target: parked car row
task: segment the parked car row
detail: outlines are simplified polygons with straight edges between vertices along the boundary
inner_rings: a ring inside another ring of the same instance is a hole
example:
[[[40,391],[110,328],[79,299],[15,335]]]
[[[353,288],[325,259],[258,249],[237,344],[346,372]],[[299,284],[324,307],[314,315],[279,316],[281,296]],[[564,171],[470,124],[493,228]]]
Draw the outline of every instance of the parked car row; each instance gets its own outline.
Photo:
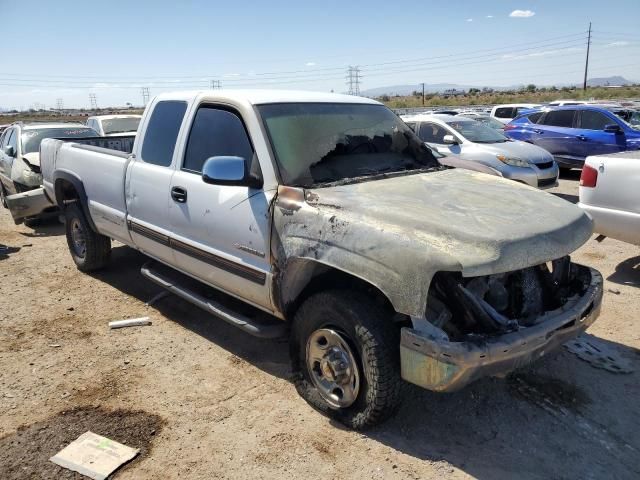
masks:
[[[566,169],[582,167],[586,157],[623,151],[640,149],[640,128],[638,120],[638,112],[618,107],[606,107],[591,105],[574,105],[530,110],[522,114],[505,126],[505,134],[511,138],[527,142],[543,148],[551,153],[560,167]]]
[[[411,122],[415,132],[384,105],[369,99],[343,95],[278,91],[221,91],[162,94],[148,104],[132,147],[125,137],[87,138],[44,139],[40,145],[41,195],[63,210],[70,256],[82,272],[108,267],[112,238],[140,251],[153,259],[141,271],[146,278],[252,335],[274,337],[288,333],[294,383],[301,396],[317,409],[353,428],[366,428],[392,415],[402,398],[402,380],[436,391],[454,391],[481,377],[506,373],[548,353],[585,330],[599,315],[602,296],[602,277],[596,270],[573,263],[568,256],[592,235],[592,222],[582,210],[564,200],[510,180],[441,165],[444,161],[476,162],[507,177],[518,170],[535,172],[527,181],[537,187],[546,178],[555,184],[557,169],[548,152],[528,144],[507,139],[502,133],[470,118],[441,115],[415,117]],[[244,303],[226,301],[226,294]]]
[[[459,115],[415,115],[401,118],[416,132],[420,139],[445,156],[440,162],[446,165],[461,166],[456,163],[458,157],[468,161],[464,168],[500,176],[540,188],[549,188],[557,186],[558,168],[551,154],[543,149],[524,142],[510,140],[502,133],[475,119]]]

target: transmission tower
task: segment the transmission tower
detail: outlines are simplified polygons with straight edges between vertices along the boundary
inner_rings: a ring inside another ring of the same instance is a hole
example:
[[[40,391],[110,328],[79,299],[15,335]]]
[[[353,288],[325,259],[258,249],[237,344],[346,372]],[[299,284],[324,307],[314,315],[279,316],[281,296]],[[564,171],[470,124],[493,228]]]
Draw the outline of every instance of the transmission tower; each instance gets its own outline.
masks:
[[[89,96],[91,109],[93,110],[97,110],[98,109],[97,102],[96,94],[92,93],[90,93]]]
[[[57,98],[56,102],[56,106],[57,110],[62,111],[64,108],[63,99],[61,98]]]
[[[360,82],[362,77],[360,73],[360,68],[357,66],[349,66],[347,70],[346,83],[348,87],[348,95],[360,95]]]
[[[212,90],[216,89],[220,89],[222,88],[220,80],[211,80],[210,83],[210,87]]]
[[[143,106],[146,106],[149,100],[149,95],[150,97],[149,91],[149,87],[143,87],[142,86],[141,91],[143,102]]]

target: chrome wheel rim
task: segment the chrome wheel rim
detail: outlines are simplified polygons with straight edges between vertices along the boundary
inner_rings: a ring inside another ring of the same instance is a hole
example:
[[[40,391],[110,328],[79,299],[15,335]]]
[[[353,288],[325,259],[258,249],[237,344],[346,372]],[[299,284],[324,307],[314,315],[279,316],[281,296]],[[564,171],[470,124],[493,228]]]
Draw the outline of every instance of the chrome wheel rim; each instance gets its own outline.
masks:
[[[80,222],[77,218],[74,218],[71,223],[71,237],[74,251],[77,256],[84,258],[86,251],[86,243],[85,234],[82,226]]]
[[[360,384],[360,376],[357,362],[351,348],[343,336],[335,330],[329,329],[320,329],[313,332],[307,341],[306,355],[308,371],[315,386],[324,400],[333,408],[346,408],[354,403],[358,395]]]

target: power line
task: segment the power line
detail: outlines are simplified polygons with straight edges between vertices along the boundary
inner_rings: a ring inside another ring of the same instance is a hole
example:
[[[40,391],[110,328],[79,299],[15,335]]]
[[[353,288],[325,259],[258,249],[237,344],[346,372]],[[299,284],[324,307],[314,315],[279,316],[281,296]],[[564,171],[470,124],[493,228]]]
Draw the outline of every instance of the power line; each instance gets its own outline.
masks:
[[[469,57],[469,56],[478,57],[477,53],[509,51],[518,46],[527,46],[527,48],[517,50],[520,51],[534,50],[537,48],[543,48],[570,43],[574,43],[584,37],[586,32],[570,34],[519,44],[512,44],[508,47],[501,47],[489,49],[483,49],[465,52],[464,54],[454,54],[426,57],[420,57],[408,59],[366,64],[361,64],[360,67],[371,67],[382,66],[405,63],[413,63],[425,60],[434,60],[439,59]],[[179,75],[129,76],[131,77],[99,75],[95,76],[59,75],[51,75],[43,76],[38,73],[38,78],[75,78],[98,79],[159,79],[163,78],[182,79],[199,79],[204,80],[204,77],[218,77],[224,75],[193,75],[189,76]],[[322,67],[312,69],[253,73],[249,75],[250,77],[291,75],[299,73],[312,75],[316,72],[323,72],[344,70],[344,67],[338,66],[333,67]],[[570,37],[581,37],[559,42],[549,43],[550,41]],[[6,76],[25,76],[25,75],[8,72],[0,74]],[[245,81],[250,79],[228,79],[227,82]],[[492,53],[484,56],[491,56],[497,53]],[[70,83],[63,80],[59,83]],[[118,83],[127,83],[121,81]]]

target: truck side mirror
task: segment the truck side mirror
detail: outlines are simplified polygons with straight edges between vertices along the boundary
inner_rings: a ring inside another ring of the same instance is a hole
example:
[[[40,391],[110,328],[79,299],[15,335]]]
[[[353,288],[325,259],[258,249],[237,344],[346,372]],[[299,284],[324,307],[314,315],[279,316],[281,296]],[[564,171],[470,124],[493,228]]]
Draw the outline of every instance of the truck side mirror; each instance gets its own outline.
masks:
[[[14,147],[10,145],[8,145],[4,147],[4,153],[9,156],[11,157],[15,157],[15,152],[16,154]]]
[[[205,183],[220,185],[237,186],[246,186],[252,188],[261,188],[263,184],[262,178],[258,175],[252,172],[250,166],[250,161],[244,158],[235,156],[215,156],[207,159],[203,165],[202,174],[202,178]]]
[[[604,126],[604,131],[608,133],[622,133],[622,131],[621,127],[617,124],[608,124]]]
[[[459,143],[455,137],[454,135],[448,134],[443,136],[443,143],[445,144],[454,145]]]

